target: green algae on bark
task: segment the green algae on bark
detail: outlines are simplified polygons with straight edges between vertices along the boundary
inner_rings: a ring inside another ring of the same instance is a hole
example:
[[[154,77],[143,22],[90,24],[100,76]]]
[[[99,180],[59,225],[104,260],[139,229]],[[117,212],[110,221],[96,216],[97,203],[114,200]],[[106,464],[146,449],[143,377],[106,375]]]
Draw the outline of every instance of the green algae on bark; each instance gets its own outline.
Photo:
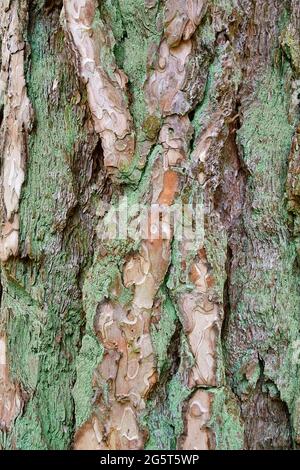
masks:
[[[230,360],[233,388],[243,401],[251,392],[251,388],[242,389],[240,372],[261,361],[264,365],[263,373],[265,378],[274,381],[278,388],[281,399],[287,404],[294,423],[297,419],[294,414],[296,398],[299,392],[299,380],[297,376],[297,365],[292,359],[291,348],[298,336],[299,324],[299,273],[295,270],[296,252],[295,245],[287,229],[288,218],[285,199],[285,183],[287,172],[287,161],[293,133],[293,129],[288,120],[288,98],[284,89],[284,81],[278,71],[274,70],[269,72],[259,86],[251,106],[244,113],[242,126],[238,133],[238,137],[243,149],[243,159],[249,172],[243,221],[247,236],[242,243],[242,247],[233,263],[231,278],[231,310],[229,322],[229,333],[225,340],[226,348]],[[252,259],[251,266],[243,266],[244,259]],[[237,295],[241,285],[243,285],[242,295]],[[264,420],[273,419],[267,413]],[[241,339],[235,341],[238,331]],[[299,430],[293,429],[294,433],[298,434]],[[252,376],[247,374],[249,382]]]

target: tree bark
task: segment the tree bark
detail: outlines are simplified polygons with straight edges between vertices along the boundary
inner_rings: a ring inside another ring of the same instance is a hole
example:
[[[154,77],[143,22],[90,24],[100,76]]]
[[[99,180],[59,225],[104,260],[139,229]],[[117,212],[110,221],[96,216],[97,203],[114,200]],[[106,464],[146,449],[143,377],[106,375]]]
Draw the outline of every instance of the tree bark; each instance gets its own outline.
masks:
[[[299,265],[300,175],[300,8],[298,0],[0,0],[1,56],[0,95],[1,194],[0,433],[1,449],[292,449],[300,445],[300,270]]]

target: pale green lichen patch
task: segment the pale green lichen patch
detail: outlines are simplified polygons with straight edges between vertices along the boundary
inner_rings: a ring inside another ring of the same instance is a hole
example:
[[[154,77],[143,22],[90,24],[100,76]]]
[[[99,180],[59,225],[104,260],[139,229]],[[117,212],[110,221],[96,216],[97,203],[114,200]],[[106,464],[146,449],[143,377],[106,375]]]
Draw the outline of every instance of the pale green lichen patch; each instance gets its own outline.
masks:
[[[141,425],[145,426],[148,432],[148,439],[145,448],[150,450],[155,449],[170,450],[178,448],[178,440],[184,430],[183,413],[183,407],[185,402],[191,393],[191,390],[184,383],[187,367],[191,367],[193,360],[191,356],[185,335],[181,331],[180,340],[180,350],[179,352],[181,359],[178,369],[173,375],[169,377],[168,372],[166,378],[170,380],[165,384],[165,378],[162,383],[162,387],[155,396],[147,402],[147,408],[145,413],[140,420]],[[169,357],[170,364],[173,357]],[[164,375],[162,373],[161,380],[163,379]]]
[[[238,133],[239,141],[243,149],[243,160],[249,171],[246,193],[247,210],[243,212],[243,223],[248,238],[241,241],[243,250],[240,254],[240,260],[231,277],[231,285],[234,292],[243,285],[243,295],[233,300],[235,307],[231,310],[230,319],[233,329],[227,345],[231,343],[234,350],[235,360],[232,366],[234,373],[233,384],[238,395],[248,390],[250,384],[241,382],[240,373],[258,352],[264,363],[264,375],[275,383],[280,392],[281,399],[288,403],[289,411],[293,414],[296,396],[299,392],[299,380],[297,370],[297,364],[293,358],[293,345],[299,336],[300,277],[296,267],[297,248],[286,227],[288,218],[285,201],[285,189],[288,157],[294,128],[289,124],[288,115],[289,97],[285,91],[284,80],[277,71],[273,70],[268,72],[259,85],[251,106],[245,112],[242,126]],[[241,341],[236,342],[236,329],[241,330]],[[250,265],[245,266],[244,259],[252,260]]]
[[[82,127],[81,123],[83,115],[79,107],[72,106],[70,102],[74,81],[68,79],[74,72],[61,62],[48,51],[49,32],[47,25],[41,21],[36,21],[30,36],[31,54],[30,67],[28,71],[28,93],[35,112],[35,128],[29,140],[29,161],[26,180],[22,194],[22,201],[20,209],[21,228],[20,232],[21,238],[26,244],[26,248],[30,257],[38,257],[45,247],[51,247],[55,231],[59,225],[64,223],[69,209],[67,202],[72,201],[73,206],[76,202],[76,189],[73,183],[73,177],[70,162],[73,158],[74,152],[74,146],[82,134]],[[60,197],[63,190],[65,197]],[[53,100],[51,104],[51,95]]]
[[[224,11],[227,15],[229,15],[231,14],[233,9],[238,7],[238,1],[236,0],[213,0],[213,2],[212,3],[217,7]]]
[[[175,331],[176,327],[176,323],[177,317],[175,309],[170,299],[166,295],[162,289],[161,294],[162,300],[162,311],[158,323],[152,324],[151,329],[151,338],[154,351],[156,359],[156,364],[159,375],[168,366],[170,361],[167,354],[171,339]]]
[[[148,117],[145,97],[144,92],[144,86],[148,72],[148,63],[150,50],[157,48],[162,33],[160,25],[161,23],[162,9],[159,1],[156,7],[146,11],[144,0],[130,0],[126,1],[106,0],[101,4],[101,10],[103,18],[109,23],[115,38],[114,52],[118,64],[124,71],[128,78],[128,86],[131,97],[130,109],[135,123],[136,137],[137,144],[135,156],[131,165],[127,168],[122,169],[123,180],[127,182],[137,183],[141,177],[140,168],[144,166],[145,162],[141,161],[140,157],[141,145],[147,135],[143,128],[143,124]],[[148,139],[153,137],[153,131]],[[138,167],[139,171],[133,171]]]
[[[96,367],[101,361],[103,349],[96,338],[88,334],[83,337],[81,348],[76,363],[76,382],[72,393],[74,398],[75,404],[76,428],[80,427],[90,416],[92,404],[93,394],[92,383],[93,373]]]
[[[157,18],[162,14],[158,7],[146,11],[144,0],[129,0],[125,2],[119,2],[122,20],[126,35],[124,42],[124,70],[128,77],[131,90],[133,94],[132,111],[138,130],[145,118],[146,109],[143,88],[147,75],[147,62],[150,46],[158,45],[161,34],[158,27]]]
[[[172,377],[166,388],[166,397],[160,397],[162,403],[154,401],[148,401],[147,414],[141,420],[141,424],[146,426],[149,434],[148,440],[145,447],[148,450],[153,450],[157,449],[164,450],[173,450],[177,448],[177,441],[183,430],[182,409],[184,401],[188,398],[190,391],[183,384],[179,374]]]
[[[68,446],[72,435],[73,403],[70,392],[75,376],[75,372],[72,363],[76,354],[77,344],[79,340],[79,329],[80,313],[69,310],[64,322],[60,320],[59,312],[52,306],[40,305],[33,301],[23,289],[7,278],[4,285],[6,290],[3,296],[2,312],[9,311],[7,332],[9,340],[9,355],[15,359],[10,361],[12,377],[21,385],[29,404],[26,403],[22,415],[17,418],[14,428],[14,432],[10,437],[19,449],[37,449],[44,448],[63,449]]]
[[[48,448],[47,441],[43,439],[43,430],[40,422],[38,418],[39,409],[37,404],[35,400],[30,400],[26,407],[26,413],[22,419],[18,419],[15,424],[15,426],[12,437],[12,442],[17,442],[17,449],[22,450],[47,450]],[[58,449],[64,449],[62,443]]]
[[[216,442],[216,450],[242,450],[244,447],[244,431],[242,422],[240,416],[240,410],[236,403],[235,399],[226,388],[223,387],[219,389],[210,389],[210,391],[213,395],[212,402],[212,415],[209,424],[213,429]]]
[[[300,44],[299,31],[290,23],[282,33],[281,38],[281,45],[291,62],[297,76],[299,76],[300,72]]]
[[[95,334],[94,329],[94,318],[96,314],[98,304],[105,298],[109,297],[109,290],[112,284],[119,273],[117,262],[114,262],[113,258],[109,259],[103,262],[96,260],[86,274],[83,289],[83,307],[86,316],[85,331],[84,335],[82,339],[82,344],[76,360],[76,382],[73,391],[73,396],[75,404],[76,427],[78,427],[88,419],[91,413],[92,407],[92,401],[94,393],[92,385],[92,379],[94,371],[97,365],[101,363],[103,348]]]
[[[212,269],[214,280],[214,290],[220,303],[223,301],[223,297],[224,287],[227,275],[225,269],[227,257],[227,235],[225,231],[226,230],[218,232],[212,230],[211,232],[207,232],[205,239],[204,245],[206,252],[208,261]]]
[[[24,391],[25,403],[22,412],[15,423],[13,432],[6,439],[18,449],[65,449],[70,446],[74,428],[74,404],[71,392],[75,381],[75,359],[80,345],[83,316],[79,285],[81,259],[88,254],[88,236],[85,226],[81,226],[81,231],[75,228],[68,236],[64,237],[69,215],[77,203],[78,182],[75,183],[72,167],[76,158],[75,147],[86,138],[83,123],[85,110],[78,105],[78,89],[74,71],[62,55],[60,31],[53,32],[47,18],[38,16],[32,23],[28,39],[31,51],[27,74],[28,92],[35,114],[35,124],[29,140],[26,181],[23,189],[20,210],[21,226],[20,230],[21,250],[25,259],[11,260],[6,265],[6,275],[2,277],[3,290],[1,315],[7,315],[8,347],[9,356],[17,359],[11,361],[11,374]]]

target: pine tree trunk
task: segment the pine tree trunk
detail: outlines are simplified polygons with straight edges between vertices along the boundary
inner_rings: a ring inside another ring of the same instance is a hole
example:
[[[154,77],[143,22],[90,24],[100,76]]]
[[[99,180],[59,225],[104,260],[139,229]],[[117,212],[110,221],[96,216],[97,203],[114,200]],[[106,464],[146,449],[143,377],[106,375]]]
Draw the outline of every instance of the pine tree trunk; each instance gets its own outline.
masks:
[[[300,446],[300,270],[299,266],[300,218],[300,137],[299,114],[300,92],[300,5],[296,0],[0,0],[1,56],[0,96],[1,192],[0,435],[1,449],[288,449]]]

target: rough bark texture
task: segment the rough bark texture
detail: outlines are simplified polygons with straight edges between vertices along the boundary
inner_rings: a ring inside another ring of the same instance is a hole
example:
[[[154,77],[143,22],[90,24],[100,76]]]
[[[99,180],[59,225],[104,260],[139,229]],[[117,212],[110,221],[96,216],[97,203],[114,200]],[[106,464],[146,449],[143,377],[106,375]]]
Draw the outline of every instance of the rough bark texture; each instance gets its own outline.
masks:
[[[0,95],[1,196],[0,431],[0,444],[3,449],[288,449],[300,446],[300,135],[299,114],[300,92],[300,3],[296,0],[0,0],[1,56]],[[146,213],[140,237],[115,238],[113,227],[117,209],[128,201],[128,221],[138,226],[140,213],[133,208],[142,203]],[[179,202],[187,207],[185,221],[197,220],[201,235],[192,237],[193,222],[180,238],[167,210]]]

